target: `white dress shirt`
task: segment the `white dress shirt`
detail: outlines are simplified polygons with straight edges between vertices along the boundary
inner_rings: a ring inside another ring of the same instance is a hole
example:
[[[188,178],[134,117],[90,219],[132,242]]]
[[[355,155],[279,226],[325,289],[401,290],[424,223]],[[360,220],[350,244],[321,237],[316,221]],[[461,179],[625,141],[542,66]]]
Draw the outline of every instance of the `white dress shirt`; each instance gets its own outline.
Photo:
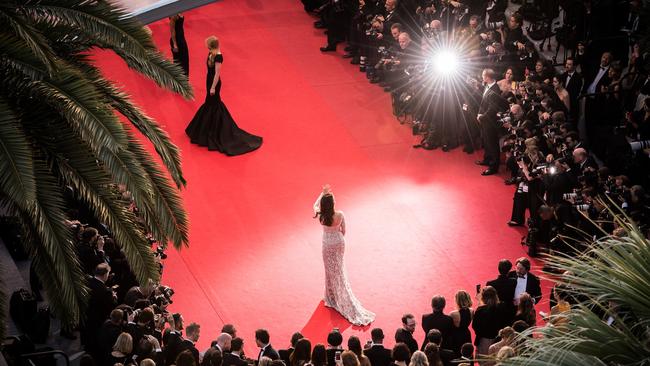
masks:
[[[608,72],[609,66],[603,67],[601,66],[596,76],[593,81],[588,88],[587,91],[588,94],[592,94],[597,93],[596,88],[602,77]]]
[[[522,293],[526,292],[527,280],[527,274],[523,276],[523,278],[518,276],[517,279],[517,284],[515,290],[514,299],[514,303],[517,304],[519,303],[519,298]]]

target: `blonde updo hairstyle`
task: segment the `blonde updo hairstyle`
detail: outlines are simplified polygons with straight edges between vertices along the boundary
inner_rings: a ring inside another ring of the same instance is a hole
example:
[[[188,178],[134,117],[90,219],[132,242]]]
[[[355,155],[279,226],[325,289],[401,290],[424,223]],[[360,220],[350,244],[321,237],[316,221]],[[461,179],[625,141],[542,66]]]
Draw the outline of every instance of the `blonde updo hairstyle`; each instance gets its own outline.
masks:
[[[219,39],[215,36],[213,35],[206,38],[205,43],[207,48],[211,51],[219,48]],[[213,66],[214,64],[215,55],[211,52],[210,51],[209,57],[209,61],[210,66]]]

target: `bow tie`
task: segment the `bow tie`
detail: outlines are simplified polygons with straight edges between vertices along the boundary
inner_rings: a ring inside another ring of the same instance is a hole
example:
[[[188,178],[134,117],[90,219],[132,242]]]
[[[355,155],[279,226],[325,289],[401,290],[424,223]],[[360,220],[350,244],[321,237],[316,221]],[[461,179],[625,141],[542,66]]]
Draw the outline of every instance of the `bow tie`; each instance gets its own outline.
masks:
[[[601,65],[600,69],[602,70],[606,70],[606,67],[602,67]]]
[[[518,275],[518,278],[526,278],[526,276],[524,275]]]

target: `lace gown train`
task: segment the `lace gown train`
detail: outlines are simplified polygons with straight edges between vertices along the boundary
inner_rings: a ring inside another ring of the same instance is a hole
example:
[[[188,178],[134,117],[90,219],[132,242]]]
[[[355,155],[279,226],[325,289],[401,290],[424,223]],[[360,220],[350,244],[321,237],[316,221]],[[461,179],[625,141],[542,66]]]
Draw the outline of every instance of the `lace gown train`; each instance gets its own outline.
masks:
[[[325,293],[324,300],[325,306],[330,307],[336,310],[351,323],[355,325],[369,325],[375,318],[375,314],[365,309],[353,293],[350,285],[348,281],[344,262],[345,242],[344,238],[345,226],[345,219],[343,215],[341,221],[338,225],[328,226],[322,225],[323,229],[322,246],[322,253],[325,272]]]

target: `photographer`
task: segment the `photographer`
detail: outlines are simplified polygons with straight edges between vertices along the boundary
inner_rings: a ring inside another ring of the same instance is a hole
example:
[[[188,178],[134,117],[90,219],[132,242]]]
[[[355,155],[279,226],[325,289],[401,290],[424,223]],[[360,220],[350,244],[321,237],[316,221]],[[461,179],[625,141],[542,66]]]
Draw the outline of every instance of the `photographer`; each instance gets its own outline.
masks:
[[[398,35],[399,49],[394,56],[388,59],[383,59],[383,67],[386,71],[386,86],[383,90],[389,92],[402,90],[406,85],[408,81],[408,76],[404,71],[411,66],[415,65],[418,59],[418,54],[417,45],[411,41],[411,38],[408,33],[403,32]],[[393,99],[395,98],[395,94],[393,94]]]
[[[390,38],[385,38],[381,32],[376,33],[375,36],[377,40],[376,45],[377,45],[375,55],[377,56],[370,61],[377,60],[373,67],[374,73],[374,77],[369,81],[372,83],[380,83],[380,86],[384,87],[388,86],[387,81],[387,74],[390,70],[393,62],[400,49],[399,42],[399,36],[402,32],[402,27],[400,23],[395,23],[390,26]]]
[[[98,230],[92,227],[85,227],[81,233],[81,241],[76,245],[77,254],[83,270],[87,274],[92,274],[99,263],[107,263],[107,259],[105,255],[104,248],[105,238],[98,233]]]
[[[538,149],[534,138],[525,139],[525,144],[526,148],[522,156],[516,158],[520,173],[517,188],[514,195],[511,219],[507,224],[510,226],[522,226],[525,219],[525,211],[528,207],[531,219],[535,216],[539,207],[542,203],[543,191],[541,176],[544,174],[546,167],[543,163],[545,159]]]
[[[351,0],[330,0],[323,12],[324,22],[327,26],[327,45],[320,48],[320,52],[327,52],[336,51],[336,45],[345,40],[346,34],[349,34],[349,28],[352,16],[355,11],[355,1]]]

